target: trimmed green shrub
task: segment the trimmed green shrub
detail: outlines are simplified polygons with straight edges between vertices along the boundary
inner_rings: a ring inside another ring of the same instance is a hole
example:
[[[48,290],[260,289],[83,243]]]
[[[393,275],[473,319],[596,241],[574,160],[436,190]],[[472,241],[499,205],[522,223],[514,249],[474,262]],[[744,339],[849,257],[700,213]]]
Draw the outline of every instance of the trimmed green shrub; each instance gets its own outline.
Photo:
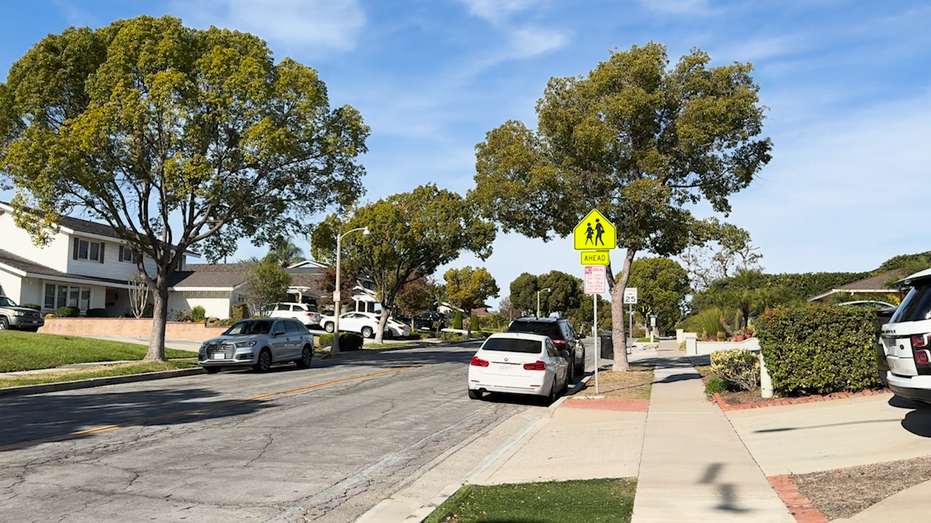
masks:
[[[79,317],[79,309],[74,307],[61,307],[55,310],[55,317],[63,318],[68,317]]]
[[[727,381],[720,377],[715,376],[708,379],[705,385],[705,393],[711,395],[709,394],[721,393],[726,392],[730,390],[730,385]]]
[[[86,310],[86,316],[89,317],[103,318],[108,317],[107,311],[102,308],[94,308]]]
[[[480,324],[478,316],[474,313],[473,312],[470,316],[470,327],[472,331],[475,331],[480,330]]]
[[[235,304],[231,306],[232,313],[231,320],[238,321],[242,319],[249,318],[250,316],[247,304]]]
[[[168,313],[167,320],[174,322],[186,322],[191,321],[190,313],[191,312],[183,309],[171,309]]]
[[[203,306],[198,305],[192,308],[191,313],[191,321],[196,322],[204,322],[206,318],[206,312]]]
[[[456,329],[460,329],[460,331],[463,327],[463,316],[461,311],[456,311],[453,322],[453,328]]]
[[[439,335],[439,339],[446,341],[464,341],[465,337],[459,333],[449,332],[440,332]]]
[[[317,337],[317,347],[331,347],[333,343],[334,334],[324,334]]]
[[[363,339],[360,335],[353,333],[340,333],[339,340],[339,351],[353,351],[361,349],[363,345]]]
[[[757,355],[746,349],[732,349],[712,352],[710,358],[712,371],[720,378],[735,385],[741,390],[751,390],[759,386],[760,370],[760,361]]]
[[[41,306],[37,304],[22,304],[21,307],[32,309],[37,311],[41,311]]]
[[[875,311],[851,307],[829,307],[817,305],[806,305],[794,307],[779,308],[763,313],[754,323],[765,362],[776,391],[784,395],[825,394],[844,391],[854,392],[879,386],[878,372],[874,351],[876,337],[873,321]]]

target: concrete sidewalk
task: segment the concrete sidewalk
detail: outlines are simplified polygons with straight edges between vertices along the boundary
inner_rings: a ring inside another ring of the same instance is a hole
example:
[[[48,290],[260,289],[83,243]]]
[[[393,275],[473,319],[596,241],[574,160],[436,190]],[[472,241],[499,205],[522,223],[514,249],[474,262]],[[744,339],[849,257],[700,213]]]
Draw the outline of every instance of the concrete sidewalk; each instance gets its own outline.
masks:
[[[657,355],[655,377],[646,424],[640,471],[632,521],[636,523],[665,522],[713,522],[732,521],[790,523],[795,521],[717,405],[708,401],[699,375],[684,356],[676,349],[665,348],[670,344],[664,341]]]

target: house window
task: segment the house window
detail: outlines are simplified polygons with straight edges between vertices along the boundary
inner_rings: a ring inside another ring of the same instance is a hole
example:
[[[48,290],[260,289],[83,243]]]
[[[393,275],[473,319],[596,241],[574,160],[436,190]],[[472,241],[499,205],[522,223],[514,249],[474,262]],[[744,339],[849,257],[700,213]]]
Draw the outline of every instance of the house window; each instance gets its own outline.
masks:
[[[81,287],[62,285],[46,284],[44,296],[44,308],[51,310],[63,307],[75,307],[82,311],[85,311],[90,308],[91,289],[87,287]]]
[[[46,309],[55,309],[56,286],[53,284],[46,284],[45,287],[44,302],[43,307]]]
[[[120,261],[124,262],[133,263],[133,256],[132,251],[129,247],[121,246],[119,248],[119,253]]]
[[[104,263],[104,258],[105,244],[102,242],[92,242],[85,240],[74,238],[73,243],[73,259],[78,260],[88,260],[97,261],[100,263]]]

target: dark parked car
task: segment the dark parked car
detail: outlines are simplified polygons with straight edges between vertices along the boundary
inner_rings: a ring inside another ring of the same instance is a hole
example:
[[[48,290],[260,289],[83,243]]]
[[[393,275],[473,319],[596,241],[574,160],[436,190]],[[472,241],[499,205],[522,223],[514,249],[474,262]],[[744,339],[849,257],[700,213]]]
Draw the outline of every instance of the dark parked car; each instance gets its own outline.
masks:
[[[437,311],[427,311],[414,318],[413,323],[415,329],[422,330],[426,330],[430,331],[434,330],[434,322],[440,322],[439,328],[446,328],[448,324],[448,319],[445,314]]]
[[[0,330],[4,330],[10,328],[17,328],[34,332],[44,325],[44,320],[39,312],[33,309],[19,306],[11,299],[5,296],[0,296]]]
[[[557,349],[562,353],[569,363],[569,382],[574,382],[576,376],[581,376],[585,370],[585,347],[581,340],[567,320],[562,318],[541,318],[529,317],[514,320],[508,328],[508,332],[520,332],[544,335],[550,337]]]

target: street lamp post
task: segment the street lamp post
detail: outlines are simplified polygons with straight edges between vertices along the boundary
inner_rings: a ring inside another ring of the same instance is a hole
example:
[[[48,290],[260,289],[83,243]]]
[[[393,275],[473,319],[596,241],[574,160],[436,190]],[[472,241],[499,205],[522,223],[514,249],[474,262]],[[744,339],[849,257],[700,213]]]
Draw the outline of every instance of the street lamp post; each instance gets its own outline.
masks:
[[[537,306],[536,317],[540,318],[540,296],[541,292],[545,291],[550,292],[552,288],[546,288],[537,291]]]
[[[339,353],[339,321],[341,313],[340,275],[341,257],[341,241],[344,236],[350,233],[358,231],[362,231],[364,237],[368,238],[371,234],[368,227],[360,227],[345,232],[341,234],[337,234],[336,259],[336,265],[335,288],[333,297],[335,309],[334,314],[334,335],[331,353]]]

